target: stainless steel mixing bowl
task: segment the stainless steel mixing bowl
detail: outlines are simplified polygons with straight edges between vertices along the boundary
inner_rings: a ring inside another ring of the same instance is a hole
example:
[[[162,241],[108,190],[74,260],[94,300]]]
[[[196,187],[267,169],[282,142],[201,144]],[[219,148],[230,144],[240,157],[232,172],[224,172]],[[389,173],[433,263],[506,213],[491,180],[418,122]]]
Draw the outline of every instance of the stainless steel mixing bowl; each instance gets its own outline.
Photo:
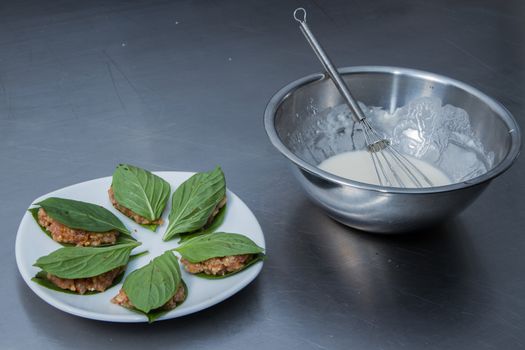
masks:
[[[360,66],[339,69],[357,99],[370,106],[378,106],[391,110],[404,105],[415,98],[424,96],[439,97],[444,103],[462,108],[468,112],[472,129],[476,137],[480,139],[484,148],[494,154],[493,166],[484,174],[464,182],[438,187],[416,189],[384,187],[357,182],[334,175],[319,169],[316,162],[304,156],[309,139],[302,143],[293,142],[292,137],[295,131],[304,127],[305,115],[312,115],[312,110],[321,111],[344,103],[333,83],[322,74],[313,74],[290,83],[275,94],[269,102],[265,112],[264,121],[267,134],[275,147],[292,162],[293,173],[312,200],[326,210],[329,215],[344,224],[362,230],[381,233],[394,233],[410,231],[441,222],[461,212],[487,187],[491,180],[509,168],[518,156],[521,144],[521,135],[516,121],[502,105],[473,87],[458,81],[439,75],[411,69],[377,66]]]

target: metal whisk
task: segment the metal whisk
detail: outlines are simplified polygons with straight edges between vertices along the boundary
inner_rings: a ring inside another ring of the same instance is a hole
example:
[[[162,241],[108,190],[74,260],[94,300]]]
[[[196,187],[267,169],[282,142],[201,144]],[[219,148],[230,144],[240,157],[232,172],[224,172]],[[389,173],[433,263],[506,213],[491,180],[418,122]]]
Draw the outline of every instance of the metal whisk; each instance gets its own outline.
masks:
[[[433,183],[408,159],[391,145],[391,142],[379,134],[370,124],[359,105],[327,55],[310,30],[306,22],[306,10],[303,8],[297,8],[293,14],[294,19],[299,22],[301,31],[314,51],[350,109],[354,121],[362,127],[364,134],[368,152],[371,156],[376,174],[379,182],[381,186],[402,187],[432,187]]]

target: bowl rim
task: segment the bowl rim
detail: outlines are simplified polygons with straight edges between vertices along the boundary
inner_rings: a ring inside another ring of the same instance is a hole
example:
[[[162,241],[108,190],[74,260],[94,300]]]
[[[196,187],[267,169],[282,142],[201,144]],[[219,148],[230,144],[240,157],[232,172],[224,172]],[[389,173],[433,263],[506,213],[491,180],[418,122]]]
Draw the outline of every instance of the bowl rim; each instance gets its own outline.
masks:
[[[388,66],[350,66],[337,69],[342,75],[360,73],[386,73],[396,75],[406,75],[457,87],[479,98],[490,108],[499,115],[508,128],[511,139],[510,148],[503,160],[495,167],[486,173],[466,181],[448,185],[423,188],[405,188],[382,186],[355,181],[329,173],[301,159],[288,149],[281,140],[275,128],[275,113],[283,102],[296,90],[310,83],[321,80],[328,79],[324,73],[316,73],[308,75],[291,82],[276,92],[269,101],[264,112],[264,124],[266,132],[272,144],[287,158],[300,168],[312,174],[337,184],[381,193],[419,194],[448,192],[466,188],[490,181],[510,168],[519,155],[521,147],[521,132],[518,124],[510,112],[499,102],[477,89],[465,83],[445,76],[416,69]]]

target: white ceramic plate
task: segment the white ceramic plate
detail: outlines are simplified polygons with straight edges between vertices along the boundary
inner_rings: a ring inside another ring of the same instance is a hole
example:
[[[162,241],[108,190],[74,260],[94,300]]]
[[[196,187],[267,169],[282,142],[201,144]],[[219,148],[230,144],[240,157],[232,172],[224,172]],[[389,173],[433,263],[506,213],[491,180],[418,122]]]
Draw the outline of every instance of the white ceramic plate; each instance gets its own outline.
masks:
[[[18,229],[16,241],[16,259],[19,270],[26,283],[38,296],[51,305],[65,312],[90,319],[118,322],[147,322],[146,317],[111,303],[110,299],[119,292],[121,283],[101,293],[92,295],[74,295],[54,291],[41,286],[30,280],[40,270],[32,265],[40,257],[48,254],[61,247],[42,232],[30,213],[26,211]],[[146,264],[152,259],[167,250],[177,247],[178,237],[166,243],[162,239],[167,223],[167,219],[171,206],[171,196],[163,216],[165,223],[158,228],[156,232],[152,232],[136,224],[113,208],[108,198],[107,191],[111,183],[111,176],[73,185],[47,194],[34,200],[33,204],[51,196],[80,200],[101,205],[113,212],[131,230],[133,235],[143,244],[132,253],[148,250],[149,254],[131,261],[127,268],[126,275],[137,268]],[[199,278],[182,271],[182,277],[188,288],[188,297],[184,303],[160,318],[160,320],[173,318],[196,312],[218,303],[238,292],[256,278],[263,266],[263,262],[259,262],[249,268],[228,278],[213,280]],[[265,248],[264,235],[256,218],[243,201],[228,189],[227,194],[227,209],[224,221],[218,229],[220,231],[242,234],[250,238],[259,246]],[[169,182],[173,191],[194,173],[187,172],[155,172]]]

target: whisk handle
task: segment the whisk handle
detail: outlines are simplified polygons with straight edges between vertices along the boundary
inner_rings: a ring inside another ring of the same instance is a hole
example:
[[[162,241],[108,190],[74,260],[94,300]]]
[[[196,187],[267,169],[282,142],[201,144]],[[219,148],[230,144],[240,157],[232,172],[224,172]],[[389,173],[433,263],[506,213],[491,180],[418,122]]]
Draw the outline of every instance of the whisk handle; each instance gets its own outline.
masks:
[[[309,28],[306,22],[306,10],[303,8],[297,8],[293,14],[295,20],[299,22],[301,31],[310,45],[330,77],[345,100],[351,111],[353,119],[357,122],[363,121],[366,117],[355,99],[349,90],[347,86],[330,59]]]

